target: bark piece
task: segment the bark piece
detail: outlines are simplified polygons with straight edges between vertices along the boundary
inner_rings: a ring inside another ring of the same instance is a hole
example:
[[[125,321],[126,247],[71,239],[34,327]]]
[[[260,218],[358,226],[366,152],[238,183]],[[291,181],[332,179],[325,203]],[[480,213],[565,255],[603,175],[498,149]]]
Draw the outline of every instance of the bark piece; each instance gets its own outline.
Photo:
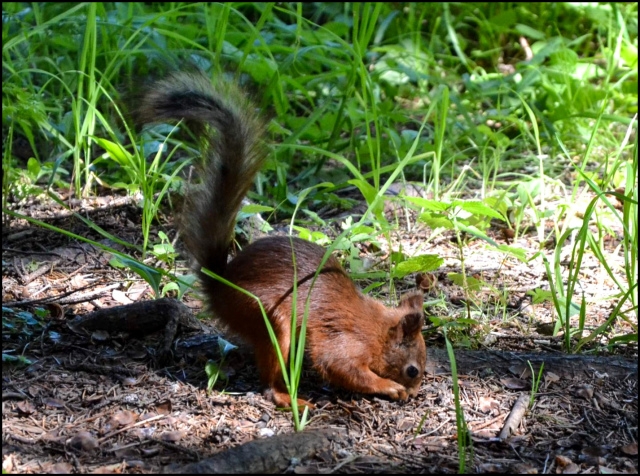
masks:
[[[138,336],[143,336],[163,330],[164,336],[158,350],[158,358],[160,362],[167,362],[171,355],[171,346],[179,328],[200,331],[204,332],[205,328],[195,317],[187,306],[171,298],[164,298],[150,301],[141,301],[130,304],[100,309],[94,312],[77,317],[68,323],[69,328],[75,332],[82,333],[83,331],[94,332],[99,330],[110,332],[125,332]]]
[[[221,452],[208,459],[186,465],[181,468],[173,466],[168,470],[186,474],[245,474],[282,472],[290,466],[292,459],[300,460],[311,457],[322,450],[329,450],[331,442],[339,437],[338,431],[331,429],[324,429],[290,434],[283,434],[268,438],[255,440]]]

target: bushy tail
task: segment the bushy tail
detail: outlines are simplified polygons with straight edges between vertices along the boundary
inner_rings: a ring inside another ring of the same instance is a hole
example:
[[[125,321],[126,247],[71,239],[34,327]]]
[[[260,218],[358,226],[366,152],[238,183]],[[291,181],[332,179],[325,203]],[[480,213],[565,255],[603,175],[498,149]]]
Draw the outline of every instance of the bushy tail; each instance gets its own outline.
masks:
[[[180,73],[172,73],[169,77],[154,83],[143,97],[138,112],[138,120],[144,123],[166,122],[183,120],[193,133],[201,140],[204,163],[200,173],[202,182],[199,186],[191,186],[186,195],[183,211],[178,218],[184,243],[199,264],[218,274],[222,274],[226,266],[229,245],[232,239],[236,216],[242,201],[267,156],[261,143],[265,127],[248,99],[233,85],[226,83],[212,84],[210,80],[201,73]]]

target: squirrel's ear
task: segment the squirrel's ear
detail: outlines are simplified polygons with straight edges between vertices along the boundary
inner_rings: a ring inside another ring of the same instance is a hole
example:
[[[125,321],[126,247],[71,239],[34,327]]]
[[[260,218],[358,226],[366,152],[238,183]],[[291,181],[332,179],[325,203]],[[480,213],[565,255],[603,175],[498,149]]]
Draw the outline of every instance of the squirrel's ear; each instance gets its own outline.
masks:
[[[403,333],[405,339],[418,333],[421,332],[424,321],[422,310],[418,313],[414,312],[404,315],[401,322]]]
[[[422,314],[422,308],[424,297],[423,291],[414,291],[403,296],[400,302],[399,307],[407,310],[408,311],[410,310],[414,312],[420,311]]]
[[[404,338],[411,337],[420,332],[424,323],[423,302],[424,296],[422,291],[415,291],[403,296],[400,302],[399,309],[405,312],[405,313],[400,322]]]

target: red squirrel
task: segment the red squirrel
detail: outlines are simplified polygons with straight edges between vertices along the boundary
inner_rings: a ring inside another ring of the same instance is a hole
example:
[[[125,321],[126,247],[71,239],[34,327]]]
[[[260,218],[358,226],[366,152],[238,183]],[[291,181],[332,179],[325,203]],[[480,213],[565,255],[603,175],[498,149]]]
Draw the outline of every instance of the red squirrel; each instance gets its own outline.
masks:
[[[293,247],[297,269],[297,307],[298,327],[304,314],[307,295],[311,293],[307,324],[306,349],[313,366],[327,382],[354,392],[385,395],[396,401],[417,395],[426,364],[426,347],[421,331],[424,322],[421,290],[404,295],[396,309],[387,307],[377,300],[362,294],[333,255],[329,257],[314,282],[313,278],[325,254],[321,246],[295,237],[273,236],[259,239],[242,249],[232,260],[228,261],[237,214],[243,199],[267,157],[263,142],[265,125],[246,96],[236,87],[225,82],[213,83],[201,73],[177,72],[153,84],[142,97],[139,109],[139,120],[143,123],[183,121],[202,142],[203,163],[200,171],[202,185],[190,187],[186,194],[184,208],[178,217],[179,227],[186,247],[198,264],[260,298],[277,339],[286,364],[289,358],[294,273],[292,254]],[[267,387],[276,406],[290,406],[291,402],[277,357],[256,300],[206,275],[200,269],[199,275],[209,307],[215,316],[234,333],[253,346],[262,383]]]

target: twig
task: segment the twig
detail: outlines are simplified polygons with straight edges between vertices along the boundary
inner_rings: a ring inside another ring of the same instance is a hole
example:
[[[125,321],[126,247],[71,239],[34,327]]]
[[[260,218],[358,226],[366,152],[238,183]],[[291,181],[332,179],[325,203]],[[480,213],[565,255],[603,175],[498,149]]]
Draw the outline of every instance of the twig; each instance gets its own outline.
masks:
[[[515,432],[515,430],[519,425],[527,409],[529,401],[529,395],[523,392],[517,400],[505,422],[498,438],[505,439]]]
[[[161,414],[129,425],[114,431],[98,439],[98,443],[102,443],[107,440],[119,434],[128,430],[145,424],[154,421],[166,418],[167,415]]]
[[[98,283],[92,283],[77,289],[72,290],[55,296],[48,296],[44,298],[20,301],[15,301],[3,303],[3,307],[18,307],[39,304],[47,304],[56,302],[60,304],[73,304],[81,302],[85,302],[106,291],[120,287],[120,283],[116,283],[80,296],[78,298],[70,299],[63,299],[73,294],[98,285]]]

